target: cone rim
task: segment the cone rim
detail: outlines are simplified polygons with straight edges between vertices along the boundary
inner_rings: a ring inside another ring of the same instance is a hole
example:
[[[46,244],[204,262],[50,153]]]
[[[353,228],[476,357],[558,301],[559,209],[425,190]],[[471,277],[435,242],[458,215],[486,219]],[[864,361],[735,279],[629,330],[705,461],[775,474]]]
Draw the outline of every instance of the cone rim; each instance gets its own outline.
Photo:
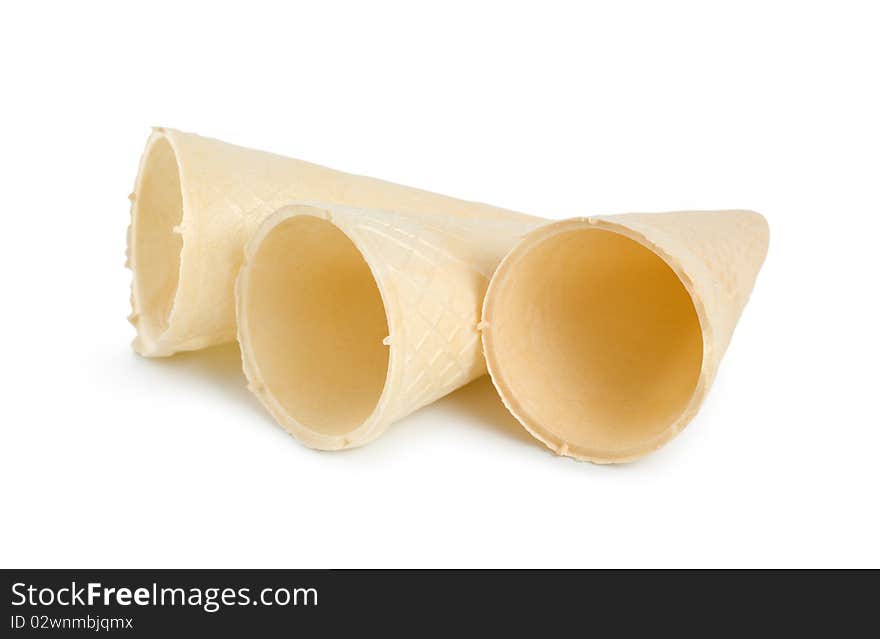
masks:
[[[706,395],[713,375],[712,332],[710,318],[692,279],[688,276],[679,259],[665,250],[642,233],[611,217],[596,216],[570,218],[548,223],[527,234],[508,253],[501,262],[490,280],[482,306],[481,333],[483,351],[489,375],[504,405],[528,433],[558,455],[600,464],[623,463],[634,461],[658,449],[679,434],[693,418]],[[506,285],[511,270],[531,249],[555,236],[566,232],[597,229],[616,233],[634,241],[649,250],[662,259],[678,278],[691,300],[699,323],[702,336],[702,353],[700,369],[693,391],[681,414],[660,432],[633,445],[612,449],[596,449],[566,441],[531,416],[517,399],[505,377],[493,339],[492,323],[496,300],[502,287]]]
[[[140,159],[134,190],[131,196],[130,223],[127,236],[128,259],[127,266],[132,273],[131,290],[131,311],[130,320],[138,333],[131,344],[136,353],[148,357],[167,357],[181,350],[195,350],[211,344],[211,340],[196,340],[185,348],[175,343],[180,340],[168,339],[176,325],[180,299],[187,282],[185,264],[189,265],[193,261],[185,259],[192,244],[188,229],[194,225],[189,223],[191,214],[184,187],[184,173],[181,158],[181,150],[173,130],[160,127],[154,127],[146,143]],[[177,282],[164,323],[164,328],[157,330],[148,316],[146,303],[143,298],[137,245],[138,223],[146,169],[157,144],[163,141],[167,143],[173,154],[179,182],[181,205],[181,218],[176,232],[181,236],[181,246],[178,257]]]
[[[237,332],[237,339],[240,346],[243,372],[248,381],[248,387],[278,423],[290,434],[308,447],[320,450],[339,450],[361,446],[372,441],[383,433],[388,424],[385,414],[390,403],[394,390],[392,382],[396,368],[394,361],[395,347],[393,339],[386,339],[389,351],[384,383],[373,410],[361,423],[344,434],[329,435],[310,427],[293,416],[270,391],[265,381],[249,337],[250,327],[246,308],[248,304],[248,279],[249,267],[264,239],[278,226],[295,217],[310,216],[327,221],[347,237],[362,256],[378,288],[390,337],[396,333],[389,304],[390,296],[374,265],[355,237],[342,225],[333,220],[332,205],[314,201],[298,201],[283,206],[268,216],[245,245],[243,262],[235,281],[235,301]]]

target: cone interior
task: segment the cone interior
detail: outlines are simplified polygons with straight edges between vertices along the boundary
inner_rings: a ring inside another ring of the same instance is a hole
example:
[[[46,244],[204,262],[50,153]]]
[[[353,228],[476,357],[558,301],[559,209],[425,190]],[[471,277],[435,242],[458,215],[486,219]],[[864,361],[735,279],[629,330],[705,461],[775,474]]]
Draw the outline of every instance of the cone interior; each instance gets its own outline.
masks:
[[[610,461],[633,454],[675,424],[690,402],[700,375],[702,359],[702,335],[699,319],[688,291],[668,264],[649,248],[622,234],[590,226],[563,231],[520,246],[487,302],[488,335],[487,354],[492,375],[509,406],[531,432],[556,448],[566,444],[575,456]]]
[[[182,221],[183,206],[179,172],[175,154],[169,142],[161,137],[157,137],[150,147],[145,158],[136,193],[136,212],[133,231],[133,268],[138,300],[138,310],[140,317],[140,327],[150,339],[155,339],[167,329],[178,285],[182,244],[182,237],[175,229]]]
[[[244,321],[241,327],[243,347],[257,378],[284,414],[276,415],[283,424],[291,419],[301,426],[321,435],[334,436],[345,435],[359,426],[373,413],[384,387],[388,368],[389,350],[382,342],[389,333],[384,305],[374,277],[367,263],[352,241],[330,221],[309,215],[298,215],[286,219],[268,231],[249,263],[242,286],[247,292]]]

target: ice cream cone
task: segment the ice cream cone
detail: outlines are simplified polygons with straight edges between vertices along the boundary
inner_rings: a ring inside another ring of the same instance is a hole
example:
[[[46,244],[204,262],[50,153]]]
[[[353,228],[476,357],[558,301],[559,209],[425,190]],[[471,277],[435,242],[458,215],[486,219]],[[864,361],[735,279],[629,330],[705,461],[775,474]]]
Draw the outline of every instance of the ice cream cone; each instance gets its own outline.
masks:
[[[542,221],[519,215],[431,215],[358,209],[319,203],[304,203],[286,207],[271,215],[260,227],[245,248],[245,259],[236,286],[238,329],[244,368],[250,387],[279,423],[300,440],[313,448],[333,450],[362,445],[378,437],[393,422],[486,373],[478,327],[484,292],[495,266],[514,243]]]
[[[418,213],[506,220],[519,215],[483,204],[462,201],[370,178],[343,173],[301,161],[231,145],[219,141],[169,129],[156,129],[148,141],[141,162],[132,199],[132,219],[128,240],[129,265],[133,271],[131,320],[138,333],[132,347],[144,356],[162,356],[230,341],[235,338],[234,280],[241,264],[243,246],[260,223],[272,212],[292,200],[316,200],[371,208]]]
[[[559,454],[602,463],[631,461],[660,447],[682,430],[697,412],[709,388],[766,254],[769,234],[765,218],[749,211],[636,214],[572,219],[548,224],[528,234],[504,259],[490,282],[483,308],[482,336],[489,372],[505,404],[531,434]]]

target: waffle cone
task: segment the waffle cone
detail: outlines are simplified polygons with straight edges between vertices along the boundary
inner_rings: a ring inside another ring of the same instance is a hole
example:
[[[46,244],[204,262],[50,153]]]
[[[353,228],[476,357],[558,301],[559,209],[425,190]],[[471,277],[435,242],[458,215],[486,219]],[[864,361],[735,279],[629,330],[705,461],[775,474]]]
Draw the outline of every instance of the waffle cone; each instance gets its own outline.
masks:
[[[235,339],[234,281],[241,265],[244,244],[270,213],[287,203],[299,200],[318,200],[345,205],[452,217],[508,220],[512,216],[527,220],[532,218],[482,204],[463,201],[362,176],[348,174],[298,160],[278,156],[171,129],[156,129],[148,140],[141,162],[132,199],[131,220],[128,239],[128,264],[133,272],[131,321],[138,333],[132,347],[144,356],[166,356],[179,351],[199,349]]]
[[[681,431],[696,414],[714,378],[767,251],[769,233],[765,218],[749,210],[639,214],[574,219],[551,223],[531,232],[505,257],[491,281],[483,307],[483,344],[491,378],[507,407],[532,435],[559,454],[602,463],[630,461],[657,449]]]
[[[250,388],[284,428],[310,447],[332,450],[362,445],[378,437],[390,424],[486,373],[478,329],[481,307],[488,281],[501,258],[521,237],[540,223],[539,219],[516,215],[429,215],[355,208],[321,203],[304,203],[282,208],[264,221],[247,246],[236,289],[239,343]]]

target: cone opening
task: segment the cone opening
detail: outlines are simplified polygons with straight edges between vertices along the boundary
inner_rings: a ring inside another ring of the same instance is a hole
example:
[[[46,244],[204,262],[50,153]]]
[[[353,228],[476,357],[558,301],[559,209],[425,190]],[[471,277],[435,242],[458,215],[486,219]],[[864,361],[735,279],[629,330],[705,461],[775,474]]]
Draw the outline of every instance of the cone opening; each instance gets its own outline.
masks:
[[[240,337],[252,386],[264,387],[270,409],[283,425],[324,438],[344,437],[361,426],[374,411],[383,391],[388,370],[389,348],[382,342],[389,333],[384,303],[372,271],[352,240],[331,222],[312,215],[295,215],[280,222],[262,236],[242,275],[240,309]],[[311,441],[319,447],[342,447],[345,443],[332,445]]]
[[[183,218],[183,202],[178,164],[172,145],[163,137],[154,137],[144,158],[135,194],[135,213],[133,221],[132,266],[137,300],[138,328],[147,340],[154,341],[167,330],[178,287],[183,240],[178,228]]]
[[[506,403],[530,432],[550,446],[574,456],[599,461],[621,461],[648,452],[670,435],[694,396],[701,373],[703,341],[699,318],[688,290],[667,262],[649,247],[621,233],[584,222],[573,226],[562,225],[523,242],[504,262],[490,288],[486,303],[486,351],[490,372]]]

